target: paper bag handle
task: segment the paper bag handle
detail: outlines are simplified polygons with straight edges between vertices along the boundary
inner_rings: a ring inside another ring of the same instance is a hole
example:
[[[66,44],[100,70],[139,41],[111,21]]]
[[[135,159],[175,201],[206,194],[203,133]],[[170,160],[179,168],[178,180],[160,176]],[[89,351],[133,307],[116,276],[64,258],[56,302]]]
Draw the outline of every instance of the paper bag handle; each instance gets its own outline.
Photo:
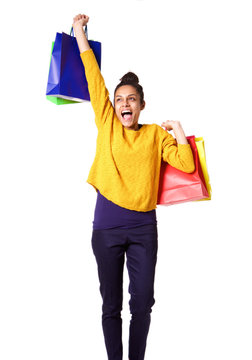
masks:
[[[88,39],[88,33],[87,26],[86,24],[84,31],[87,39]],[[72,36],[74,36],[74,32],[73,27],[71,27],[70,34]]]

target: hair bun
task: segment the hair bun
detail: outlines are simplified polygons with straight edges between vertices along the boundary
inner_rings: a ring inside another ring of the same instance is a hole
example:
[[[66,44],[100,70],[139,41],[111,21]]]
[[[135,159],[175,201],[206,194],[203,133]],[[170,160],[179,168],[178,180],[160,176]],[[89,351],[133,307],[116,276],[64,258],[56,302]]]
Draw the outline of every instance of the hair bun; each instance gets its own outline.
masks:
[[[127,83],[138,84],[139,82],[138,76],[132,72],[129,72],[126,74],[120,79],[122,83]]]
[[[120,80],[121,82],[117,85],[114,92],[114,97],[116,93],[116,92],[121,86],[130,85],[134,87],[138,93],[140,97],[140,103],[143,104],[144,104],[144,94],[142,86],[139,84],[139,80],[137,75],[132,72],[127,72]]]

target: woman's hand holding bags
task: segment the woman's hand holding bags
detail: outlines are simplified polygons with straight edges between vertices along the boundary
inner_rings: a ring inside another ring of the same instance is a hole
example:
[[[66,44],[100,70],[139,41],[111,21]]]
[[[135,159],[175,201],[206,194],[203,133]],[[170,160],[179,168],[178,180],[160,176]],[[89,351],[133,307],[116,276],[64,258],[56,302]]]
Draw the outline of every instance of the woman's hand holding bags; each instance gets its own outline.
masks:
[[[195,138],[195,136],[188,136],[187,140],[191,147],[193,153],[195,165],[195,171],[189,174],[176,169],[167,163],[162,161],[161,167],[159,187],[158,198],[157,205],[171,205],[190,201],[203,200],[211,200],[211,189],[207,170],[203,138]]]

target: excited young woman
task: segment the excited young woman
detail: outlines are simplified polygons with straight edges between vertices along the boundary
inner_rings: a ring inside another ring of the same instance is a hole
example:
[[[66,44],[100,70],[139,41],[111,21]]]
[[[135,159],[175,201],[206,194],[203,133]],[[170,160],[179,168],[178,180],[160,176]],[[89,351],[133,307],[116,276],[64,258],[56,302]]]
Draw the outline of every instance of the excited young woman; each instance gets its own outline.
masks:
[[[158,243],[156,211],[160,169],[162,159],[178,169],[189,173],[194,171],[194,161],[190,146],[187,141],[183,130],[179,121],[167,121],[160,124],[168,130],[173,130],[176,138],[156,124],[139,124],[140,113],[145,107],[144,93],[136,75],[130,72],[123,76],[114,93],[114,103],[110,102],[109,95],[92,50],[90,48],[83,29],[89,20],[88,16],[80,14],[74,17],[73,26],[88,83],[91,102],[95,115],[95,120],[98,130],[96,155],[87,180],[97,191],[97,199],[94,216],[92,240],[92,247],[97,262],[101,296],[103,300],[102,311],[102,323],[105,342],[109,360],[122,360],[123,347],[122,342],[122,322],[121,315],[123,296],[123,272],[126,255],[129,278],[130,307],[131,317],[129,335],[129,360],[143,360],[146,347],[146,342],[150,324],[150,316],[154,302],[154,282]]]

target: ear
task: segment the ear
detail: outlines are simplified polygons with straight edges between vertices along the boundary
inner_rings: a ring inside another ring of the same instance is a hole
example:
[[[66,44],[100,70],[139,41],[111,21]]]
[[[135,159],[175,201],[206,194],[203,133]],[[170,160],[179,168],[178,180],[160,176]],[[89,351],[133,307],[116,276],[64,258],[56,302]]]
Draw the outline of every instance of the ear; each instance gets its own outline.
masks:
[[[142,111],[145,107],[145,101],[142,102],[144,103],[142,103],[140,108]]]

